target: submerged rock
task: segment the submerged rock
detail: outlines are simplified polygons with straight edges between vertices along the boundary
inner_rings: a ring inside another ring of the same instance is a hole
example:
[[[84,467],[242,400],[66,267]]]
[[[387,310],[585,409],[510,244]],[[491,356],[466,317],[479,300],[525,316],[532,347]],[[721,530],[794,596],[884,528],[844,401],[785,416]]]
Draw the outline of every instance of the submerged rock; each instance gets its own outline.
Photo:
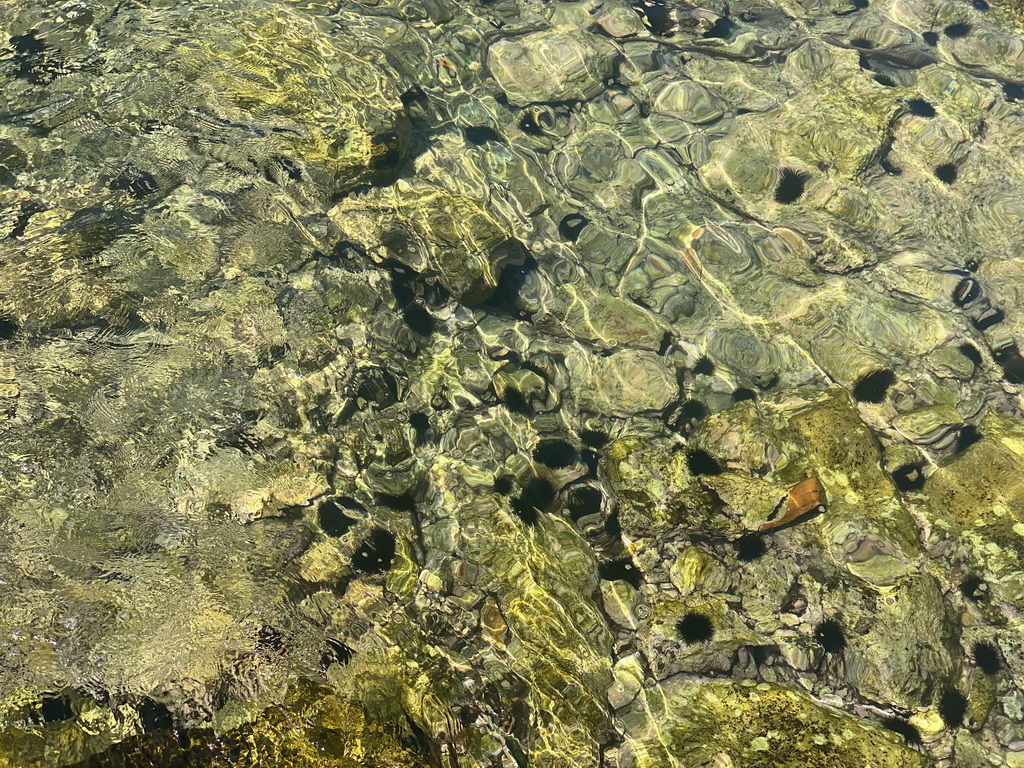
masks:
[[[676,678],[642,691],[633,710],[624,716],[630,734],[620,751],[617,764],[626,768],[643,768],[648,766],[721,764],[754,768],[858,768],[865,765],[898,766],[902,768],[923,768],[930,763],[925,756],[898,743],[896,737],[882,727],[823,706],[795,686],[717,681],[692,682]]]

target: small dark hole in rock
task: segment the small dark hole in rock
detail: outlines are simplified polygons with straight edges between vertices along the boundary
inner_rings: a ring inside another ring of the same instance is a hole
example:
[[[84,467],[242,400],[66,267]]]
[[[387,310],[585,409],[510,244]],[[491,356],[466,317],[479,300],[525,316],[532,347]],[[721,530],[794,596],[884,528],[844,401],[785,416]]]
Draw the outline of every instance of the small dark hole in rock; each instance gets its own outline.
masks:
[[[936,113],[934,107],[928,102],[918,98],[908,100],[907,104],[908,110],[913,115],[927,118],[934,117]]]
[[[913,464],[907,464],[899,467],[891,473],[894,482],[900,491],[907,492],[922,489],[925,483],[925,477],[921,467]]]
[[[56,722],[68,720],[75,716],[67,697],[63,695],[51,697],[46,697],[42,700],[41,709],[41,713],[42,717],[45,722]]]

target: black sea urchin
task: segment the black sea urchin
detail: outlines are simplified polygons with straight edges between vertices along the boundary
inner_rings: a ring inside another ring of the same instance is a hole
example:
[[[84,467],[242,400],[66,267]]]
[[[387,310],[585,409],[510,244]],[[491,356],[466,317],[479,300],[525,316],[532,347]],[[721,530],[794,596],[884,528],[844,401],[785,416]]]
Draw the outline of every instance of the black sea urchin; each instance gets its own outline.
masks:
[[[789,168],[781,170],[781,178],[775,192],[775,201],[781,204],[788,204],[797,201],[804,193],[807,181],[810,179],[810,175],[805,172]]]
[[[685,614],[679,621],[676,626],[680,638],[687,644],[695,644],[711,640],[714,634],[714,628],[710,618],[699,612],[693,611]]]
[[[905,719],[898,717],[887,717],[882,720],[882,725],[886,728],[902,736],[907,744],[913,746],[918,746],[922,744],[921,736],[918,728]]]
[[[944,692],[941,696],[938,703],[938,711],[945,724],[950,728],[960,727],[967,713],[968,703],[966,699],[960,692],[952,688]]]
[[[998,651],[995,646],[989,643],[981,642],[976,642],[972,649],[972,654],[974,662],[982,671],[989,675],[995,675],[1001,670],[1002,666]]]
[[[894,372],[887,369],[880,369],[865,375],[858,379],[853,388],[853,396],[858,402],[875,403],[881,403],[885,398],[887,390],[896,380]]]
[[[825,652],[834,654],[843,651],[846,647],[846,642],[844,634],[841,627],[837,621],[829,619],[819,623],[815,629],[814,634],[815,639]]]

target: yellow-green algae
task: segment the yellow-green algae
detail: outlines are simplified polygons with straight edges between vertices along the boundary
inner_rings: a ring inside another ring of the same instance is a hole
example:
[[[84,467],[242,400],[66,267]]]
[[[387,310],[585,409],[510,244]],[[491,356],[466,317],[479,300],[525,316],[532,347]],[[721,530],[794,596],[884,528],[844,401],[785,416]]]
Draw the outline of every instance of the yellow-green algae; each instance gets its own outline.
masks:
[[[631,768],[664,768],[700,765],[717,765],[747,768],[923,768],[930,763],[924,755],[898,743],[901,738],[879,726],[823,706],[795,686],[717,681],[673,680],[641,691],[642,710],[638,705],[624,720],[629,728],[624,766]]]
[[[433,768],[440,766],[439,757],[429,746],[417,744],[417,737],[404,722],[387,723],[368,716],[358,703],[342,699],[330,687],[304,680],[293,684],[283,702],[263,710],[253,721],[221,734],[209,728],[162,730],[124,738],[107,749],[79,762],[65,763],[72,743],[89,740],[89,732],[96,727],[84,719],[39,731],[7,730],[0,746],[0,765],[4,768],[40,768],[53,765],[58,754],[63,764],[78,768],[169,768],[191,766],[198,768],[264,768]]]

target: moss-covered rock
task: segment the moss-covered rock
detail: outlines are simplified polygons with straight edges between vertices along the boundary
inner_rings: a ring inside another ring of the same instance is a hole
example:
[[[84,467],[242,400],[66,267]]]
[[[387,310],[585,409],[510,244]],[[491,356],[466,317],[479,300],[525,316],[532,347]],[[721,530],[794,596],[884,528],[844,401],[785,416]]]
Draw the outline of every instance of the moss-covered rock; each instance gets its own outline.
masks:
[[[926,756],[898,743],[899,737],[874,723],[822,706],[795,686],[674,679],[657,686],[644,688],[631,712],[623,718],[630,728],[617,765],[629,768],[715,764],[748,768],[922,768],[930,764]]]

